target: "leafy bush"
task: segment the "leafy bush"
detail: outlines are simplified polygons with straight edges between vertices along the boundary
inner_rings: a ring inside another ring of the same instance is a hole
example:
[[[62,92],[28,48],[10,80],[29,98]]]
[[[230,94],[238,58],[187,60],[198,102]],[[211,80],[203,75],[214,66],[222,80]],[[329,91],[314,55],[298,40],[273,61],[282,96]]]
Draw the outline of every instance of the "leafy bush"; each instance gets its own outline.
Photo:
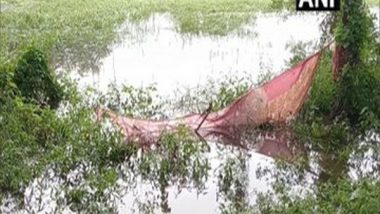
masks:
[[[7,99],[14,97],[18,92],[17,86],[13,83],[12,78],[13,80],[13,73],[14,69],[12,66],[8,65],[0,65],[0,105],[5,103]]]
[[[380,111],[379,104],[380,106],[379,84],[380,82],[375,77],[369,70],[367,66],[363,65],[352,67],[348,67],[344,70],[340,83],[339,92],[343,107],[345,112],[350,120],[352,124],[357,124],[360,120],[361,112],[365,109],[374,113],[374,115],[380,120]]]
[[[313,82],[309,97],[309,100],[305,104],[304,108],[302,109],[301,116],[304,120],[308,121],[316,119],[313,117],[327,117],[330,113],[332,105],[333,106],[336,99],[336,92],[337,88],[336,84],[333,79],[331,71],[332,64],[331,63],[331,59],[332,55],[331,52],[326,52],[328,53],[323,54],[319,67]]]
[[[38,49],[34,47],[29,47],[26,51],[21,57],[18,61],[16,65],[14,77],[14,81],[20,91],[22,96],[28,101],[35,102],[42,106],[48,105],[53,108],[57,108],[63,96],[62,90],[60,86],[57,82],[51,70],[49,69],[48,64],[46,57],[43,52]]]
[[[319,192],[315,195],[311,194],[304,198],[298,197],[293,200],[289,199],[286,203],[279,204],[273,203],[273,199],[267,196],[261,196],[257,208],[262,213],[377,213],[380,209],[380,204],[378,203],[380,199],[380,186],[378,181],[363,180],[356,183],[352,184],[346,180],[341,180],[336,184],[326,183],[319,188]]]
[[[380,120],[380,97],[379,93],[380,89],[380,81],[376,69],[379,65],[377,58],[378,58],[376,51],[379,41],[376,41],[376,32],[374,28],[373,19],[369,14],[368,9],[362,0],[350,1],[342,1],[342,9],[338,16],[340,21],[335,30],[335,34],[337,43],[346,49],[347,55],[347,63],[340,76],[338,87],[338,101],[342,107],[342,111],[347,115],[352,124],[356,124],[361,120],[360,113],[365,109],[374,113],[374,115]]]

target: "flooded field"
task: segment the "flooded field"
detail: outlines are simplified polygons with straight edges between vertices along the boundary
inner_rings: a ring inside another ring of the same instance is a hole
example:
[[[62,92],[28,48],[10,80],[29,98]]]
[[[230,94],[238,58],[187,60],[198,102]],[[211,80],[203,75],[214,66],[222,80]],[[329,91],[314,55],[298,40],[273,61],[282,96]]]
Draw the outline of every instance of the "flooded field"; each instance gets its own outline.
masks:
[[[106,104],[120,113],[141,118],[168,118],[195,112],[203,112],[209,103],[224,98],[226,103],[232,101],[249,87],[255,87],[289,68],[294,57],[304,58],[321,49],[323,33],[320,26],[326,15],[322,13],[273,12],[266,1],[256,2],[263,12],[242,0],[237,3],[241,11],[233,12],[234,8],[224,8],[228,1],[216,6],[203,1],[198,4],[191,1],[181,8],[169,0],[161,5],[153,1],[145,8],[137,1],[124,2],[119,0],[110,8],[104,11],[102,3],[91,6],[109,18],[113,12],[117,13],[112,19],[102,22],[102,17],[96,17],[85,30],[83,23],[64,24],[64,17],[57,16],[61,21],[52,21],[39,12],[34,20],[25,15],[28,24],[28,30],[14,38],[9,35],[24,24],[20,21],[15,27],[5,24],[4,40],[10,44],[0,46],[1,50],[8,50],[6,61],[18,53],[14,49],[22,45],[23,36],[37,38],[54,35],[42,47],[59,77],[69,76],[78,87],[66,85],[66,90],[77,90],[58,110],[39,115],[39,111],[31,109],[16,102],[20,107],[27,109],[25,115],[34,115],[33,122],[40,124],[44,121],[54,121],[36,131],[37,137],[21,139],[27,141],[37,140],[43,146],[42,153],[51,149],[48,158],[40,160],[45,168],[39,166],[39,150],[37,156],[23,162],[29,167],[38,166],[36,177],[26,182],[21,202],[16,203],[12,194],[1,197],[0,212],[5,213],[80,213],[83,209],[88,212],[149,213],[262,213],[266,206],[272,207],[272,202],[285,201],[286,206],[296,202],[288,198],[307,199],[322,190],[326,181],[336,184],[341,179],[356,181],[370,177],[378,180],[380,167],[379,130],[374,128],[357,135],[351,134],[346,121],[336,122],[335,126],[322,126],[322,119],[310,122],[310,128],[296,122],[294,127],[268,125],[248,133],[248,143],[247,148],[227,145],[218,138],[206,143],[195,137],[170,135],[152,148],[135,148],[131,145],[124,145],[123,139],[107,119],[101,126],[95,118],[95,104]],[[0,12],[22,14],[21,6],[34,8],[36,4],[23,2],[16,4],[8,3],[0,8]],[[379,31],[380,16],[378,8],[373,7],[370,12],[375,15],[375,28]],[[70,20],[85,19],[87,14],[76,12],[70,15]],[[15,171],[15,175],[25,178],[29,171]],[[0,181],[0,191],[8,190],[1,185],[9,181],[7,177]],[[45,139],[55,139],[47,146],[39,141]],[[15,130],[23,130],[35,126],[25,122],[26,126]],[[67,33],[83,28],[77,36]],[[93,33],[96,28],[106,29],[104,33]],[[0,124],[6,118],[7,112],[0,115]],[[61,138],[70,143],[61,147]],[[225,94],[217,92],[223,87],[227,88]],[[339,146],[330,148],[324,141]],[[348,147],[339,147],[341,142],[348,143]],[[324,67],[331,68],[331,59]],[[57,122],[50,119],[57,115]],[[9,22],[13,16],[5,16]],[[360,121],[360,125],[372,122]],[[314,106],[313,113],[320,110]],[[146,90],[153,85],[155,90]],[[3,136],[12,136],[8,131]],[[180,14],[188,10],[188,15]],[[295,136],[299,131],[303,136]],[[367,113],[365,107],[361,114]]]
[[[182,95],[173,92],[184,88],[190,91],[200,87],[206,87],[209,79],[228,78],[245,78],[251,83],[256,82],[260,74],[267,72],[277,74],[288,68],[288,62],[292,55],[291,47],[300,43],[307,44],[308,49],[307,54],[311,54],[317,50],[316,44],[321,36],[320,25],[323,15],[280,15],[276,13],[259,14],[247,24],[225,36],[189,35],[179,33],[169,14],[155,14],[145,21],[137,25],[126,22],[120,31],[125,33],[123,42],[114,46],[110,54],[102,60],[98,71],[86,73],[82,76],[76,76],[74,70],[73,75],[82,87],[90,86],[105,91],[110,83],[133,85],[135,87],[145,87],[155,83],[158,96],[175,98]],[[165,189],[166,199],[166,204],[155,205],[161,194],[147,183],[140,180],[134,190],[124,196],[118,208],[122,212],[136,211],[144,207],[149,210],[153,209],[155,213],[169,210],[173,213],[212,213],[219,212],[223,203],[232,203],[221,196],[220,180],[218,176],[226,163],[239,157],[243,159],[237,166],[245,166],[244,170],[235,179],[243,183],[244,198],[239,199],[253,206],[259,193],[265,193],[272,190],[273,175],[276,168],[273,157],[286,150],[294,152],[294,142],[290,139],[277,140],[275,132],[270,134],[255,144],[267,145],[268,151],[258,148],[231,156],[231,148],[216,147],[215,143],[211,145],[211,152],[206,156],[210,163],[210,168],[204,189],[182,188],[175,185]],[[303,194],[312,190],[312,186],[321,178],[312,173],[306,173],[298,185],[291,186],[295,194]],[[318,167],[318,154],[311,152],[308,158]],[[349,173],[354,179],[357,172],[356,168],[349,168]],[[372,168],[374,163],[369,161],[367,166],[360,166],[368,169]],[[356,165],[360,164],[362,160],[351,160]],[[291,172],[287,172],[284,177],[291,177]],[[343,162],[334,167],[343,167]],[[264,175],[260,176],[260,171],[265,171]],[[278,33],[272,33],[274,27]],[[330,161],[327,156],[325,161]],[[277,141],[271,144],[271,140]]]
[[[289,46],[298,42],[309,43],[315,43],[320,36],[319,25],[322,18],[316,15],[293,15],[285,18],[275,13],[271,14],[261,14],[251,20],[249,24],[243,26],[236,31],[224,36],[190,35],[182,34],[176,30],[176,26],[168,14],[155,14],[145,21],[137,25],[125,22],[122,32],[125,32],[123,43],[115,45],[110,54],[100,62],[100,71],[86,73],[82,76],[77,76],[80,84],[105,89],[109,83],[130,84],[136,87],[145,86],[156,83],[159,95],[168,95],[178,88],[193,88],[200,85],[205,85],[209,79],[218,79],[218,77],[247,77],[255,81],[260,73],[268,72],[277,73],[281,72],[287,67],[286,62],[291,56]],[[275,27],[277,34],[272,32]],[[311,54],[314,50],[308,50]]]

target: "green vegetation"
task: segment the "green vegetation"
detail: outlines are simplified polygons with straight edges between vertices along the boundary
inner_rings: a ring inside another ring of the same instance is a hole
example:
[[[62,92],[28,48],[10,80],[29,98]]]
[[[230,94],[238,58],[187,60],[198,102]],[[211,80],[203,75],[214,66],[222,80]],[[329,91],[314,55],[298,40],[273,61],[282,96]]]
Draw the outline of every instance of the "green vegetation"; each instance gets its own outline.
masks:
[[[229,32],[237,29],[252,18],[254,12],[268,8],[270,2],[262,0],[227,0],[219,1],[199,0],[195,1],[189,0],[174,1],[170,0],[159,1],[151,0],[140,1],[136,0],[122,0],[112,1],[108,0],[84,1],[67,0],[41,1],[6,0],[1,2],[2,6],[0,28],[1,26],[0,49],[1,55],[0,62],[11,59],[15,59],[33,40],[37,47],[47,52],[51,62],[55,66],[62,66],[69,69],[78,67],[82,70],[97,69],[93,67],[98,64],[100,59],[108,54],[110,45],[118,40],[117,30],[126,19],[134,22],[138,22],[148,18],[154,13],[170,13],[180,32],[185,33],[224,35]],[[128,33],[128,28],[122,32]]]
[[[34,47],[30,47],[21,57],[17,62],[14,74],[14,82],[19,90],[20,90],[21,96],[29,101],[34,101],[41,105],[49,105],[50,107],[57,108],[62,98],[63,93],[61,88],[54,77],[56,75],[48,68],[48,64],[46,58],[42,52]]]
[[[380,119],[380,97],[378,96],[380,91],[380,79],[375,78],[378,74],[379,59],[379,55],[377,51],[378,41],[376,41],[377,36],[374,30],[373,22],[367,13],[366,9],[363,5],[362,1],[356,1],[354,2],[346,2],[343,6],[342,11],[339,15],[339,19],[343,20],[336,28],[336,37],[337,43],[343,46],[347,51],[347,60],[348,62],[343,71],[339,83],[338,98],[343,110],[354,124],[358,123],[362,112],[366,111],[371,114],[377,119]]]
[[[63,66],[70,69],[77,67],[82,68],[87,68],[95,64],[108,53],[108,45],[112,44],[117,38],[116,30],[125,19],[128,6],[124,0],[110,1],[77,1],[73,0],[69,1],[64,0],[50,1],[33,1],[14,0],[1,2],[3,10],[0,15],[0,35],[0,50],[1,54],[0,62],[14,60],[20,55],[24,48],[28,47],[33,40],[36,47],[47,53],[50,62],[55,66]]]
[[[237,29],[243,24],[248,22],[253,16],[255,12],[269,10],[270,8],[270,1],[260,0],[237,0],[233,1],[229,0],[197,0],[193,1],[187,0],[181,0],[177,1],[173,0],[156,1],[152,0],[147,0],[137,4],[133,1],[130,1],[132,8],[130,13],[132,20],[140,20],[149,17],[152,13],[159,12],[167,12],[172,15],[174,20],[178,25],[179,32],[187,33],[223,35]]]
[[[41,192],[56,183],[49,196],[58,204],[53,210],[61,213],[64,209],[88,213],[117,212],[118,198],[130,191],[140,182],[148,184],[156,194],[153,200],[141,205],[141,211],[148,212],[160,207],[163,212],[170,212],[168,200],[168,187],[195,188],[199,194],[204,192],[210,171],[208,155],[210,146],[196,138],[184,127],[173,133],[165,133],[155,147],[140,148],[131,142],[125,142],[119,132],[107,123],[108,119],[100,123],[95,121],[94,109],[99,103],[125,115],[143,117],[166,117],[165,112],[161,112],[166,100],[157,101],[153,95],[154,87],[136,88],[125,86],[118,88],[111,86],[107,93],[102,93],[90,88],[81,93],[72,82],[63,78],[57,81],[53,71],[58,66],[83,68],[97,63],[109,50],[109,45],[118,40],[117,29],[126,18],[136,22],[144,20],[155,12],[170,13],[182,33],[223,35],[234,30],[251,19],[257,10],[270,11],[282,2],[278,1],[238,0],[179,0],[111,1],[37,0],[33,1],[7,0],[1,2],[0,28],[0,208],[14,212],[22,210],[28,212],[42,212],[41,204],[34,205],[30,202],[34,196],[39,203],[43,203]],[[331,73],[331,51],[324,54],[307,103],[292,128],[297,137],[307,148],[306,158],[292,163],[279,162],[274,175],[273,193],[259,194],[256,205],[250,204],[247,180],[248,172],[248,154],[236,148],[225,148],[229,153],[214,173],[217,177],[219,210],[224,213],[280,213],[339,212],[372,213],[379,210],[380,193],[378,176],[380,151],[378,139],[374,138],[380,131],[380,71],[379,40],[367,12],[361,1],[344,1],[342,13],[337,14],[336,20],[341,20],[345,14],[350,17],[348,22],[329,23],[335,27],[336,41],[351,52],[338,83],[334,82]],[[224,79],[213,89],[208,88],[193,92],[190,96],[184,95],[177,103],[181,109],[198,108],[190,110],[201,112],[207,105],[203,100],[213,100],[215,110],[224,107],[247,89],[252,83],[243,79]],[[307,173],[314,175],[310,192],[301,196],[291,194],[291,187],[304,183]],[[357,165],[368,160],[368,150],[374,167],[366,173]],[[347,173],[354,167],[358,172],[357,180],[352,180]],[[290,63],[304,58],[302,50]],[[269,75],[263,75],[261,79],[268,79]],[[377,2],[369,0],[373,6]]]
[[[109,53],[111,45],[119,40],[117,32],[121,25],[124,33],[128,34],[129,29],[123,29],[122,23],[126,20],[133,22],[139,22],[145,20],[155,13],[169,13],[178,27],[178,31],[182,33],[210,35],[225,35],[230,32],[234,31],[254,18],[255,13],[259,11],[271,11],[278,10],[284,1],[272,0],[191,0],[118,0],[114,1],[108,0],[97,0],[93,1],[87,0],[80,1],[70,0],[56,0],[52,1],[42,0],[25,1],[21,0],[3,0],[1,4],[0,23],[0,63],[15,60],[33,40],[35,45],[49,56],[49,61],[55,68],[60,67],[70,70],[77,68],[81,71],[91,70],[95,72],[98,71],[99,60]],[[368,0],[369,5],[376,5],[376,0]]]
[[[1,78],[2,82],[8,84],[9,93],[4,93],[0,99],[4,101],[0,107],[0,152],[0,172],[0,202],[11,197],[14,201],[12,212],[19,210],[30,209],[36,212],[42,211],[23,201],[38,196],[38,192],[43,191],[44,187],[38,186],[32,186],[35,195],[26,195],[26,190],[34,179],[39,178],[41,183],[46,182],[56,182],[60,184],[49,197],[58,202],[55,210],[60,211],[68,207],[74,211],[91,213],[96,212],[115,212],[115,197],[134,187],[140,176],[155,189],[162,194],[161,204],[167,203],[166,187],[174,185],[183,186],[190,186],[202,190],[207,177],[209,164],[205,154],[209,149],[206,143],[199,142],[185,129],[181,129],[176,133],[164,135],[155,149],[141,153],[143,148],[139,148],[134,144],[124,142],[119,132],[109,127],[103,127],[93,119],[94,115],[94,107],[89,102],[105,100],[112,106],[123,106],[119,111],[128,111],[133,114],[139,114],[141,109],[156,108],[151,104],[146,105],[147,96],[145,91],[126,87],[122,91],[126,97],[139,97],[132,104],[129,99],[125,100],[120,100],[119,94],[111,91],[107,94],[99,94],[95,100],[86,101],[84,94],[79,94],[78,90],[69,82],[64,82],[64,109],[58,112],[49,108],[42,108],[34,102],[23,102],[22,98],[13,94],[20,94],[11,79],[6,76]],[[123,185],[117,183],[118,178],[124,181]]]
[[[374,0],[367,0],[365,1],[369,6],[378,7],[380,6],[380,3],[378,1]]]
[[[273,203],[271,198],[264,196],[258,205],[258,210],[262,213],[338,213],[376,213],[380,208],[378,201],[380,200],[380,188],[379,181],[375,182],[364,179],[360,181],[352,183],[345,180],[340,181],[336,186],[329,183],[322,184],[317,195],[308,195],[304,197],[297,197],[294,199],[284,198],[281,204],[277,206]]]
[[[290,194],[288,168],[279,172],[276,177],[278,187],[273,194],[261,195],[256,208],[263,213],[308,213],[312,212],[321,213],[371,213],[378,212],[379,206],[377,202],[380,198],[379,189],[379,178],[377,172],[379,164],[378,159],[380,154],[378,138],[380,128],[379,95],[380,86],[379,69],[380,63],[378,33],[375,31],[367,10],[362,1],[348,1],[342,1],[342,9],[336,18],[338,22],[335,29],[335,33],[337,45],[342,45],[348,52],[347,61],[336,83],[331,72],[331,53],[324,54],[310,93],[310,97],[293,127],[299,139],[309,145],[316,157],[314,161],[308,160],[309,164],[314,163],[318,165],[320,172],[316,173],[302,162],[299,168],[295,170],[298,174],[305,174],[305,170],[311,171],[314,176],[315,187],[308,193],[301,197]],[[349,176],[350,168],[354,168],[359,174],[356,181]],[[359,167],[360,163],[367,160],[371,163],[367,168],[368,173],[364,173],[365,170]],[[278,198],[278,203],[273,203],[273,197]],[[372,151],[372,156],[367,152]]]

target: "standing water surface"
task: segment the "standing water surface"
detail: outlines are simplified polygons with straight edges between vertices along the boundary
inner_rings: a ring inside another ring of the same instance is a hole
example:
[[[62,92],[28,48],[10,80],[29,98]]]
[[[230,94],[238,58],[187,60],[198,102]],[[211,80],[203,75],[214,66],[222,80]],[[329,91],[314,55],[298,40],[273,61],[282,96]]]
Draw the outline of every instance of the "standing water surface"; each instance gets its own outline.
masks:
[[[191,89],[201,85],[207,85],[207,79],[230,76],[247,77],[247,75],[255,81],[261,73],[268,71],[275,73],[280,73],[287,67],[286,62],[292,55],[288,47],[289,44],[295,44],[299,42],[316,44],[321,35],[319,27],[321,16],[315,15],[292,15],[285,18],[276,14],[261,14],[237,31],[224,36],[192,35],[183,35],[176,30],[176,26],[168,14],[154,14],[145,22],[138,24],[125,23],[122,30],[125,34],[123,42],[114,46],[112,52],[102,60],[99,72],[95,73],[90,73],[80,76],[73,72],[72,76],[78,79],[81,87],[90,86],[105,90],[110,83],[127,84],[137,87],[149,85],[154,82],[157,87],[157,93],[162,96],[173,96],[174,89],[182,87]],[[227,160],[230,152],[219,148],[212,144],[209,159],[211,166],[205,190],[200,194],[195,190],[185,188],[178,191],[178,187],[168,187],[168,204],[172,213],[213,213],[218,211],[220,204],[218,204],[218,178],[215,172],[220,168],[220,163]],[[247,168],[245,172],[247,197],[252,204],[259,192],[270,190],[271,177],[258,177],[257,172],[260,167],[274,168],[274,163],[272,159],[250,150],[246,159]],[[136,200],[144,202],[157,200],[152,192],[154,192],[147,183],[141,182],[136,187],[134,191],[126,194],[119,206],[119,211],[123,213],[138,209],[140,205],[136,204]],[[312,174],[305,177],[305,183],[313,183]],[[299,191],[308,187],[296,187]],[[309,54],[316,50],[309,50]]]

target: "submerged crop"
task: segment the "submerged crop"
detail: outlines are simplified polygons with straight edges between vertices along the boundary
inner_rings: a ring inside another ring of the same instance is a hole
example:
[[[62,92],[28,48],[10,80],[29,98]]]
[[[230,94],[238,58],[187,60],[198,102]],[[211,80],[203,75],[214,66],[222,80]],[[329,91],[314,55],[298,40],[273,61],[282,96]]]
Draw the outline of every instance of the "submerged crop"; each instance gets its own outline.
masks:
[[[94,89],[78,89],[75,83],[63,78],[59,79],[62,95],[58,109],[44,108],[37,102],[28,102],[23,95],[34,92],[32,99],[45,97],[45,92],[55,92],[48,86],[39,91],[40,81],[18,81],[28,74],[38,71],[37,79],[43,75],[49,80],[54,80],[48,67],[49,59],[54,61],[61,56],[65,64],[73,63],[67,59],[79,56],[97,61],[115,39],[115,23],[122,23],[127,16],[136,21],[142,20],[154,12],[168,12],[177,20],[180,32],[204,34],[223,34],[235,29],[251,17],[255,1],[207,1],[112,1],[56,1],[7,1],[1,12],[2,24],[1,51],[7,54],[0,61],[0,147],[0,212],[62,212],[66,211],[91,213],[98,212],[120,212],[123,196],[144,190],[143,195],[135,200],[139,212],[171,211],[170,195],[193,190],[200,196],[207,193],[209,185],[216,184],[216,196],[217,210],[223,213],[280,212],[375,212],[379,210],[379,114],[378,109],[379,93],[379,71],[379,40],[366,40],[372,36],[360,35],[367,32],[358,27],[352,31],[363,42],[356,42],[340,30],[339,42],[349,45],[359,45],[359,64],[345,67],[342,86],[335,83],[331,74],[331,53],[327,52],[323,57],[307,102],[297,120],[288,127],[262,126],[274,148],[297,153],[295,147],[285,147],[297,141],[302,144],[302,154],[293,159],[278,160],[272,168],[258,170],[259,177],[269,176],[272,191],[257,194],[251,185],[249,169],[259,161],[251,161],[252,151],[201,141],[185,127],[180,127],[176,132],[163,134],[155,146],[141,147],[133,142],[127,142],[108,118],[101,121],[96,120],[95,109],[97,105],[103,105],[121,114],[141,118],[167,118],[172,116],[165,110],[170,109],[181,112],[203,112],[211,100],[215,110],[225,107],[254,84],[250,79],[230,79],[222,77],[220,82],[214,82],[172,101],[154,96],[155,87],[137,88],[130,86],[111,86],[105,94]],[[259,130],[252,130],[250,148],[259,148],[257,144],[266,135],[259,135]],[[287,128],[294,132],[281,139],[270,133]],[[25,38],[35,39],[38,50],[33,48],[24,53],[22,47],[29,45]],[[343,96],[343,111],[333,111],[338,96]],[[292,62],[305,58],[302,51]],[[67,55],[61,55],[54,50],[63,50]],[[261,77],[266,81],[272,74],[268,74]],[[260,2],[259,7],[265,8],[265,3]],[[78,13],[77,7],[86,8]],[[51,10],[52,4],[59,9]],[[307,187],[300,190],[300,184]],[[46,196],[53,201],[45,201]],[[16,37],[10,37],[14,31]],[[222,22],[229,17],[229,22]]]
[[[1,55],[0,62],[16,58],[25,47],[29,46],[31,41],[34,41],[37,47],[43,49],[48,55],[55,67],[62,67],[66,69],[92,70],[96,72],[100,59],[106,56],[110,50],[110,46],[118,40],[120,26],[127,20],[134,22],[138,22],[149,17],[154,13],[170,13],[173,18],[178,25],[178,29],[181,33],[224,35],[236,29],[249,20],[257,10],[264,10],[269,2],[258,0],[245,0],[233,1],[229,0],[217,1],[195,1],[185,0],[177,1],[167,0],[158,2],[149,0],[140,1],[132,0],[125,1],[121,0],[113,1],[76,1],[72,0],[68,1],[59,0],[49,1],[2,1],[2,8],[7,8],[0,13],[1,23],[0,51]],[[128,35],[128,28],[122,31]]]

